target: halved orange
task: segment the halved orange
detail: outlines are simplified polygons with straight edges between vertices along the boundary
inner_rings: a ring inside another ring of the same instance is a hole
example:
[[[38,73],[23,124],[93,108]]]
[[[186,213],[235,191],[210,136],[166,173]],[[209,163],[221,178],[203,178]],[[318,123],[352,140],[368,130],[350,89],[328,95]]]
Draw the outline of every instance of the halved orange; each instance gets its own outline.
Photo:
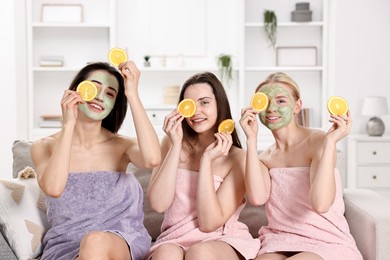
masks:
[[[252,108],[260,112],[264,110],[268,107],[269,101],[267,95],[262,92],[257,92],[252,96],[250,104]]]
[[[231,134],[234,130],[235,124],[233,120],[231,119],[225,119],[219,124],[218,129],[218,133],[226,133]]]
[[[196,104],[194,100],[190,99],[184,99],[179,103],[177,108],[179,112],[183,115],[183,117],[187,118],[191,117],[195,114],[196,110]]]
[[[110,63],[115,66],[119,66],[119,64],[120,64],[127,61],[127,54],[125,50],[117,47],[113,47],[115,48],[111,48],[108,54],[108,58]]]
[[[346,114],[348,110],[348,106],[347,101],[343,98],[339,96],[331,96],[328,100],[327,104],[327,108],[330,114],[335,115],[341,116]]]
[[[77,87],[76,91],[80,93],[81,98],[85,101],[89,101],[93,100],[96,96],[98,92],[97,86],[91,81],[87,80],[83,81],[82,81]]]

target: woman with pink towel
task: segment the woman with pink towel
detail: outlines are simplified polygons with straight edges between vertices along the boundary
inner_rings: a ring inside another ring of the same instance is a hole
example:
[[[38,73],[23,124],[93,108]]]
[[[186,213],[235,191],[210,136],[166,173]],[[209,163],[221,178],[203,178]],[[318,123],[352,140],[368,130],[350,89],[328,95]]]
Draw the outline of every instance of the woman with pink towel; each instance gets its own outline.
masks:
[[[245,160],[245,153],[242,149],[236,130],[232,134],[224,133],[217,133],[219,123],[225,119],[231,118],[230,106],[224,89],[221,83],[213,73],[205,72],[193,76],[186,81],[182,88],[179,99],[191,99],[195,101],[197,108],[195,114],[188,118],[184,118],[179,111],[175,110],[166,116],[163,127],[166,134],[161,144],[163,163],[153,170],[148,190],[148,198],[153,209],[159,212],[164,212],[164,220],[161,228],[162,232],[151,249],[148,257],[154,260],[163,259],[252,259],[256,256],[260,246],[259,240],[252,237],[246,225],[238,221],[239,215],[245,204],[244,170]]]
[[[247,149],[245,178],[246,190],[249,201],[255,205],[261,205],[265,203],[268,225],[260,228],[259,235],[261,246],[256,259],[324,259],[328,260],[347,259],[363,259],[349,230],[348,224],[344,216],[344,207],[342,189],[339,173],[335,168],[336,162],[336,143],[349,134],[351,127],[350,112],[342,116],[330,116],[329,122],[333,123],[327,133],[321,131],[303,127],[293,119],[300,111],[302,107],[302,102],[298,85],[287,75],[283,73],[274,73],[269,76],[257,87],[256,92],[262,92],[266,94],[269,100],[269,105],[264,111],[259,112],[251,108],[243,109],[240,123],[245,133],[247,140]],[[275,140],[274,144],[267,148],[258,156],[257,138],[258,126],[256,119],[257,114],[262,123],[271,130]]]

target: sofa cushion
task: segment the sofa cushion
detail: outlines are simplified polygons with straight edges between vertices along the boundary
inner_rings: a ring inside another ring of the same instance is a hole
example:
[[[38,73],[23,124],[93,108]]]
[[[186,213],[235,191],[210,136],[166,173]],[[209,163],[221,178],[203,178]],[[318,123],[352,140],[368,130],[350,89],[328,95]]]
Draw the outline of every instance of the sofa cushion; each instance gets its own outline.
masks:
[[[160,230],[164,215],[153,210],[150,205],[149,201],[147,198],[147,189],[151,175],[151,169],[141,169],[137,167],[130,163],[128,167],[127,172],[133,173],[140,183],[142,187],[144,194],[144,224],[154,242],[160,233]]]
[[[26,174],[26,179],[21,177],[14,179],[0,179],[0,228],[1,232],[14,252],[18,259],[29,259],[37,257],[41,253],[42,249],[41,240],[48,226],[45,210],[44,197],[37,183],[34,170],[29,166],[20,172]],[[33,173],[31,178],[29,173]]]
[[[28,141],[20,140],[15,140],[12,147],[13,161],[13,177],[16,178],[19,172],[25,168],[25,167],[29,166],[35,169],[34,165],[31,159],[30,152],[30,150],[32,142]]]

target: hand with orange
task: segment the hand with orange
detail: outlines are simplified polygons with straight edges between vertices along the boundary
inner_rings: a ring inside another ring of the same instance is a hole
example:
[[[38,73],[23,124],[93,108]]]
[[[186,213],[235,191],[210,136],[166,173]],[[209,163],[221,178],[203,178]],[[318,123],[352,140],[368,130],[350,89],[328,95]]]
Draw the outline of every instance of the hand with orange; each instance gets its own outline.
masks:
[[[230,149],[233,143],[231,134],[233,133],[235,125],[234,121],[231,119],[224,119],[218,126],[218,133],[215,133],[214,137],[215,135],[216,140],[207,147],[202,157],[203,158],[207,158],[212,161],[213,160],[221,156],[225,156],[228,155]]]
[[[176,144],[181,145],[183,137],[182,122],[184,118],[178,110],[174,110],[164,118],[163,129],[164,131],[170,139],[172,143],[172,144]]]
[[[131,96],[132,94],[131,95],[132,90],[136,90],[138,87],[138,83],[140,75],[140,71],[139,70],[133,61],[128,61],[128,57],[126,52],[123,48],[114,47],[109,50],[108,55],[108,59],[110,63],[114,66],[118,67],[118,70],[121,71],[125,81],[125,93],[127,97]],[[138,94],[134,93],[132,93],[136,95]]]
[[[61,100],[62,120],[62,124],[68,126],[77,124],[76,123],[76,119],[78,115],[78,104],[86,102],[81,98],[80,94],[75,91],[71,90],[65,90],[63,96]]]
[[[207,147],[204,152],[202,156],[202,160],[207,159],[211,161],[212,161],[222,156],[227,156],[233,143],[231,134],[227,133],[228,132],[225,132],[221,133],[215,133],[214,135],[216,139],[216,140]]]
[[[125,87],[125,94],[127,97],[129,101],[131,97],[138,97],[138,90],[139,80],[141,72],[133,61],[126,61],[125,63],[121,63],[118,68],[118,69],[121,73],[124,79]]]
[[[258,128],[257,115],[268,108],[269,102],[268,96],[265,93],[261,92],[256,92],[251,98],[250,103],[250,107],[243,109],[241,115],[240,124],[248,140],[254,140],[257,138]]]
[[[352,122],[348,108],[348,104],[346,100],[339,96],[333,96],[328,99],[327,108],[330,114],[330,120],[328,121],[332,123],[331,128],[327,131],[327,136],[332,138],[336,142],[337,142],[349,134],[352,126]]]

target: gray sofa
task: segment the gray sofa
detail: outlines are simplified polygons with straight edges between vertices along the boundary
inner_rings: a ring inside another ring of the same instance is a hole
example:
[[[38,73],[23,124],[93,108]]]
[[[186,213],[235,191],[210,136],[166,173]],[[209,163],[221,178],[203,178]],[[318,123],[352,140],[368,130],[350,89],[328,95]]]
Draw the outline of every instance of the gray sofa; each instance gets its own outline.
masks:
[[[389,259],[390,253],[390,200],[389,200],[370,190],[356,189],[354,190],[344,189],[345,215],[349,224],[351,232],[356,241],[357,245],[365,260],[380,260]],[[267,223],[263,207],[253,207],[248,203],[242,213],[240,219],[247,224],[252,235],[256,237],[259,228]],[[31,165],[31,161],[29,158],[29,149],[30,143],[19,141],[14,144],[13,150],[14,156],[14,176],[27,165]],[[156,213],[151,209],[147,200],[145,199],[144,207],[145,215],[144,221],[145,225],[153,239],[156,239],[160,231],[160,227],[162,220],[162,214]],[[133,173],[139,180],[145,192],[149,181],[151,170],[138,169],[132,165],[129,165],[128,171]],[[17,259],[7,242],[1,233],[0,242],[0,259]]]

